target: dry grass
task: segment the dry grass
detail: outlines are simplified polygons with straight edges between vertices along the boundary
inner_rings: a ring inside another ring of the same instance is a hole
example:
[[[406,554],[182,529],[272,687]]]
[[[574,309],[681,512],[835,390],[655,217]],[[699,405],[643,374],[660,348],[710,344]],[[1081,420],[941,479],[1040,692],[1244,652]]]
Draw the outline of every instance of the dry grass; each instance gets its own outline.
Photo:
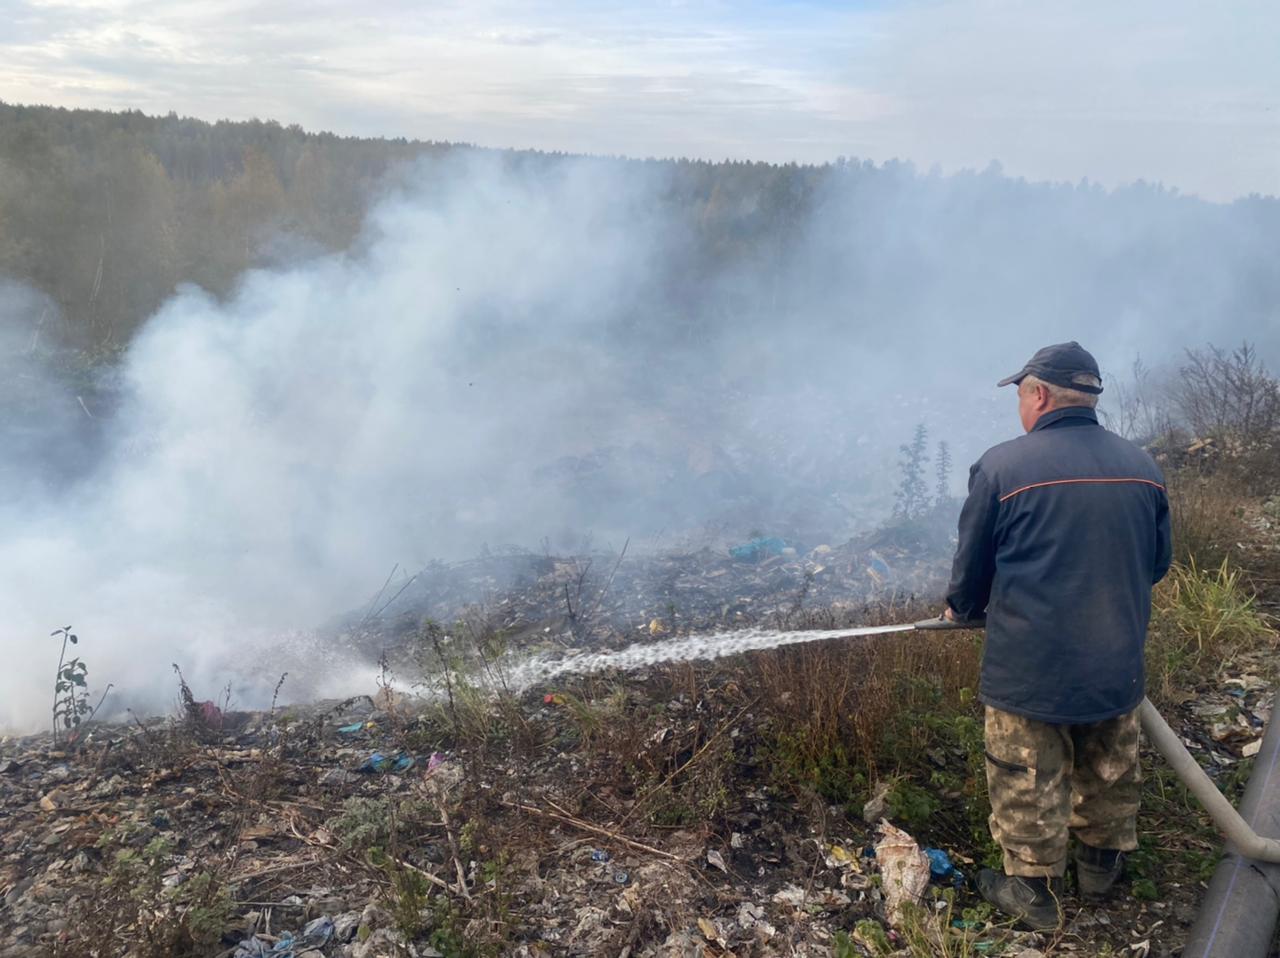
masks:
[[[1236,550],[1237,544],[1248,534],[1244,524],[1245,496],[1238,482],[1227,471],[1204,475],[1186,469],[1170,476],[1168,485],[1175,555],[1175,560],[1185,565],[1194,563],[1203,568],[1216,567]]]
[[[975,694],[981,646],[981,633],[924,634],[905,633],[816,643],[754,653],[749,657],[748,680],[759,692],[770,721],[776,767],[792,779],[799,790],[812,789],[830,801],[856,801],[872,783],[920,765],[923,753],[949,734],[957,716],[976,716]],[[911,621],[930,614],[931,608],[893,609],[885,621]]]
[[[1148,692],[1155,701],[1168,700],[1177,689],[1186,690],[1221,674],[1241,652],[1276,647],[1276,636],[1267,618],[1257,609],[1255,597],[1241,573],[1225,559],[1214,569],[1202,569],[1193,558],[1187,565],[1175,565],[1164,581],[1157,586],[1153,598],[1153,619],[1148,641],[1147,658],[1149,675]]]

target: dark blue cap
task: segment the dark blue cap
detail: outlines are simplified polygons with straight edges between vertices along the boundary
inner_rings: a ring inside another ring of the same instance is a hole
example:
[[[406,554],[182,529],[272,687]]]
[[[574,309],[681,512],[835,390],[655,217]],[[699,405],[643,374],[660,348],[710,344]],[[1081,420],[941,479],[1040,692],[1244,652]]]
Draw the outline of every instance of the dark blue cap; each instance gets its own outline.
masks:
[[[1038,350],[1019,372],[1000,381],[997,385],[1001,387],[1019,382],[1028,375],[1033,375],[1047,383],[1092,394],[1102,393],[1102,386],[1079,381],[1082,377],[1091,377],[1100,384],[1101,378],[1099,368],[1093,356],[1076,342],[1051,345]]]

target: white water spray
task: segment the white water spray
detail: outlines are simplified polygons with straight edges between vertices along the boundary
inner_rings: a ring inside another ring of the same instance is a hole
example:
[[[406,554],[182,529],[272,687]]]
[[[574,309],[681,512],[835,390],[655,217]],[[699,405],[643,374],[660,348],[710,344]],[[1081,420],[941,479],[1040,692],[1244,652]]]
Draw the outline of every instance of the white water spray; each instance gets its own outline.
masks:
[[[618,650],[596,652],[542,653],[502,669],[502,674],[509,688],[515,691],[524,690],[558,676],[587,674],[607,670],[628,671],[666,663],[711,660],[749,652],[819,641],[913,631],[913,623],[843,629],[782,631],[756,628],[677,637],[658,642],[634,644]]]

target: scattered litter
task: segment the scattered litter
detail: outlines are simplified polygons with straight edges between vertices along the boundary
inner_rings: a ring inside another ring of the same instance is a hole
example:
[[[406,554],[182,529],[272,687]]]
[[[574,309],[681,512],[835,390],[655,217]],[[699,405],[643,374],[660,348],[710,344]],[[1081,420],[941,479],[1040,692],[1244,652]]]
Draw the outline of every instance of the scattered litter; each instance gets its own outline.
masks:
[[[783,539],[776,537],[759,537],[739,546],[733,547],[728,552],[735,561],[752,562],[757,562],[764,558],[774,556],[782,556],[788,545]]]
[[[891,785],[888,781],[882,781],[876,785],[869,800],[864,804],[862,811],[863,820],[868,824],[874,824],[884,818],[887,812],[887,800]]]
[[[948,853],[944,850],[936,848],[927,848],[923,851],[928,858],[931,878],[936,881],[946,881],[954,877],[957,871]]]
[[[610,861],[610,854],[606,851],[602,849],[592,849],[591,856],[592,861],[602,863]]]
[[[193,703],[196,718],[208,729],[221,729],[224,721],[224,714],[213,700]]]
[[[728,869],[723,857],[720,852],[714,849],[711,849],[707,851],[706,860],[709,865],[727,874]]]
[[[363,773],[381,773],[394,772],[398,773],[406,771],[414,766],[416,760],[411,756],[401,753],[391,756],[385,755],[380,752],[373,752],[356,770]]]
[[[366,723],[363,721],[358,721],[339,728],[337,732],[344,734],[352,734],[360,732],[366,727]],[[374,723],[368,723],[371,725]]]
[[[708,941],[723,945],[725,939],[713,921],[704,917],[700,917],[697,921],[698,929]]]
[[[618,869],[614,872],[613,876],[615,883],[621,885],[625,885],[629,880],[629,873],[622,869]]]
[[[833,844],[825,849],[824,861],[827,867],[837,869],[858,868],[858,855],[840,844]]]
[[[269,936],[255,935],[240,943],[232,954],[232,958],[302,958],[303,953],[323,948],[335,935],[335,922],[326,915],[310,921],[296,938],[291,932],[285,932],[275,940]]]
[[[835,911],[847,906],[850,902],[849,896],[838,890],[825,888],[813,888],[807,894],[805,889],[793,883],[789,883],[772,897],[772,901],[779,904],[787,905],[797,910],[820,910]]]
[[[896,926],[901,920],[901,906],[907,902],[919,902],[930,880],[930,860],[910,835],[887,822],[882,822],[880,828],[882,837],[875,847],[876,858],[883,876],[883,887],[886,903],[886,912],[891,924]]]

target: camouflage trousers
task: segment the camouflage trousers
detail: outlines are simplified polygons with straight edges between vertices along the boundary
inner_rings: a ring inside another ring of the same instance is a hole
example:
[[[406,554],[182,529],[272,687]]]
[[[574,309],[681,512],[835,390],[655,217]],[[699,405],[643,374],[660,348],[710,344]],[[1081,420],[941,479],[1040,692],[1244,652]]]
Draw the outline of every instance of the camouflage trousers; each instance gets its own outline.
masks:
[[[1065,873],[1070,833],[1086,844],[1099,848],[1127,850],[1136,849],[1136,816],[1139,804],[1139,719],[1136,711],[1102,722],[1084,725],[1049,724],[987,707],[985,715],[986,772],[991,808],[990,827],[993,838],[1002,847],[1006,874],[1028,877],[1059,877]]]

